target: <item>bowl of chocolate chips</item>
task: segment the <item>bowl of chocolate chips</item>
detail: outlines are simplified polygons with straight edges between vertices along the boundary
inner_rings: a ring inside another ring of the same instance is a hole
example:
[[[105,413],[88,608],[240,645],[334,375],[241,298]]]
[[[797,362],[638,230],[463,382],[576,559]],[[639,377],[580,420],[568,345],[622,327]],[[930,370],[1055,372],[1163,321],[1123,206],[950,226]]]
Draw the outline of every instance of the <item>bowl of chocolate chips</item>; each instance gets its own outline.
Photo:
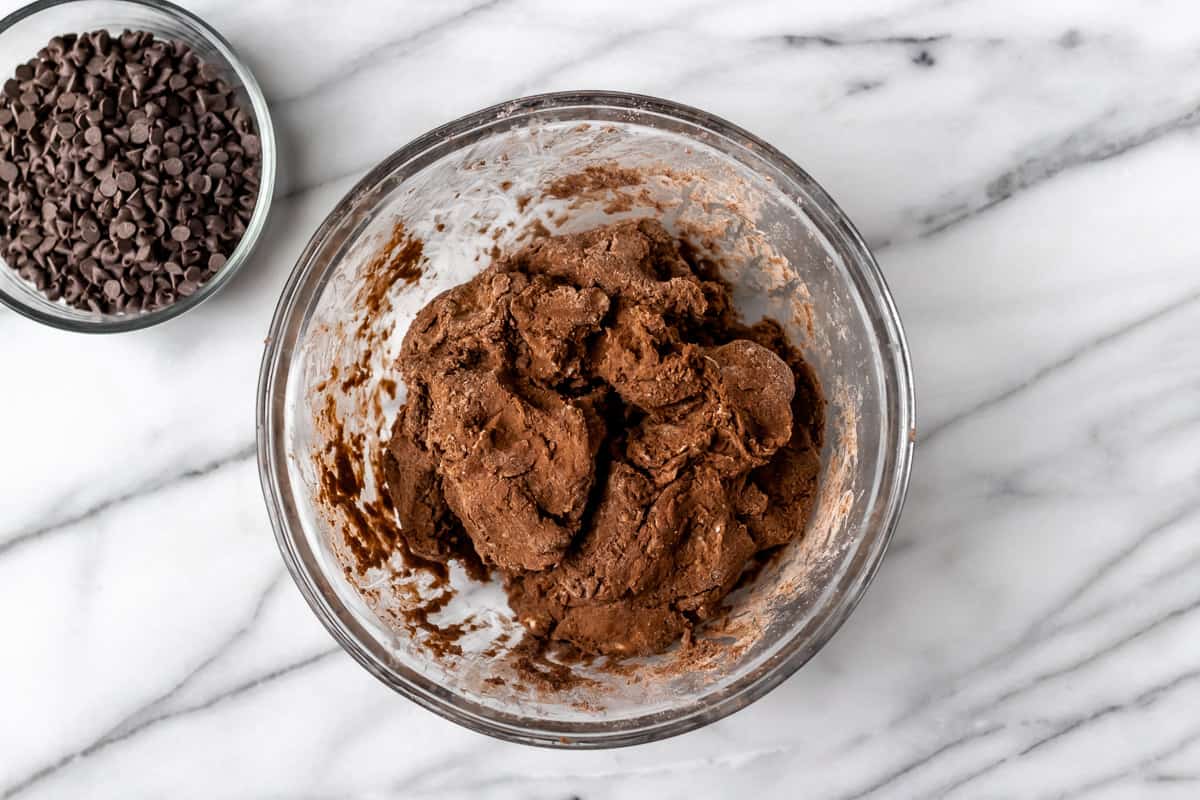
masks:
[[[0,302],[33,320],[79,333],[138,330],[180,315],[219,290],[247,260],[265,224],[275,176],[275,143],[266,101],[252,74],[218,33],[191,13],[165,2],[134,0],[62,0],[30,4],[0,21]]]

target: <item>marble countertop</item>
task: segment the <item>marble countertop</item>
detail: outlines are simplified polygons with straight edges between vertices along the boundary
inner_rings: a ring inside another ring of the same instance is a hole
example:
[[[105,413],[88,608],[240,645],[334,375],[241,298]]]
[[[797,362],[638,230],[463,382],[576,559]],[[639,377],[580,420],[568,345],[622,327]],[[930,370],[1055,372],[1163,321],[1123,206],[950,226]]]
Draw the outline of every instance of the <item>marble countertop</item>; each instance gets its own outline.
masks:
[[[1200,232],[1195,195],[1200,169],[1200,9],[1192,2],[945,0],[785,3],[686,0],[568,4],[544,0],[303,2],[191,2],[252,64],[271,102],[283,150],[276,205],[258,253],[225,291],[182,319],[136,334],[95,338],[53,331],[0,312],[0,621],[6,640],[0,684],[0,797],[584,798],[1193,797],[1200,795]],[[254,395],[263,339],[281,287],[304,243],[335,202],[369,167],[421,132],[490,103],[547,89],[615,88],[671,97],[729,118],[782,148],[826,186],[873,244],[906,324],[916,376],[920,426],[911,493],[894,545],[865,601],[835,639],[804,669],[755,706],[700,731],[646,747],[593,753],[552,752],[506,744],[468,732],[394,695],[343,654],[309,611],[281,565],[260,493],[254,454]]]

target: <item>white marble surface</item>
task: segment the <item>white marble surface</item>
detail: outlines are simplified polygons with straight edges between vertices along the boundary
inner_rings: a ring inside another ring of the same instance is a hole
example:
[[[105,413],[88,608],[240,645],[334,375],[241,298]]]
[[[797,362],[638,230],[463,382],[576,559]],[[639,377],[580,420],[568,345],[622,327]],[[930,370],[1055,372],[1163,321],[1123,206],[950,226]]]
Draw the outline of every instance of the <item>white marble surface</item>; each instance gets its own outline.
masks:
[[[250,60],[271,100],[284,150],[277,206],[254,262],[218,297],[180,320],[137,334],[98,339],[50,331],[7,312],[0,314],[0,620],[5,639],[0,686],[0,797],[494,797],[504,798],[1200,797],[1200,142],[1200,8],[1193,2],[894,0],[859,2],[444,2],[211,2],[193,4]],[[831,644],[802,671],[757,705],[705,730],[651,746],[600,753],[550,752],[501,743],[465,731],[391,694],[333,645],[285,574],[269,529],[255,469],[253,401],[263,336],[284,279],[316,224],[363,171],[420,132],[484,105],[537,90],[620,88],[671,97],[721,114],[774,142],[827,186],[875,247],[905,320],[915,363],[920,426],[912,489],[896,542],[864,603]]]

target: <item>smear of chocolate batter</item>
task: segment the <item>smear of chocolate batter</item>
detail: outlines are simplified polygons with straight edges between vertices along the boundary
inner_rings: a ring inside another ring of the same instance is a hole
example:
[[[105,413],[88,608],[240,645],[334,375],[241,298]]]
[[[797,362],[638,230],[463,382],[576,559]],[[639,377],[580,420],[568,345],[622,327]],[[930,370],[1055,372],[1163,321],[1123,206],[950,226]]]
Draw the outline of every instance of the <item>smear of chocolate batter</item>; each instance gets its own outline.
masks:
[[[413,555],[438,562],[477,558],[502,574],[512,607],[527,630],[540,640],[565,643],[585,654],[632,655],[659,652],[720,611],[721,602],[756,556],[800,535],[816,500],[823,404],[816,378],[774,320],[744,326],[733,311],[728,285],[653,219],[626,221],[574,235],[539,239],[511,257],[500,259],[474,279],[437,297],[419,313],[405,337],[398,366],[410,392],[387,444],[384,467],[389,496],[401,523],[402,542]]]
[[[624,168],[611,164],[587,166],[583,171],[561,177],[550,183],[545,192],[546,196],[557,198],[577,198],[620,188],[639,185],[644,181],[643,175],[637,170]]]

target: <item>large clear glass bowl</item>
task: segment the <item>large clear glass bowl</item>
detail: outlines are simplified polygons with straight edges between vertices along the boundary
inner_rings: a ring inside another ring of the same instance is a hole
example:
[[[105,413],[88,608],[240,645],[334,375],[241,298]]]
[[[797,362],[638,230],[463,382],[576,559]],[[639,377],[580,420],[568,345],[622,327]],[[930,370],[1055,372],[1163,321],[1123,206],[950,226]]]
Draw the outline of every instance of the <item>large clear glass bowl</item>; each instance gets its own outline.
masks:
[[[0,20],[0,82],[12,76],[16,66],[30,59],[56,35],[87,32],[105,29],[115,35],[126,29],[148,31],[160,38],[186,42],[201,59],[216,66],[233,89],[241,106],[251,114],[261,142],[262,160],[259,193],[252,216],[238,245],[219,271],[202,284],[196,292],[158,310],[141,313],[109,314],[74,308],[63,302],[50,301],[0,260],[0,303],[38,322],[66,330],[89,333],[112,333],[142,329],[179,316],[214,294],[246,263],[265,226],[275,182],[277,150],[266,99],[248,67],[238,58],[231,46],[219,33],[193,13],[163,0],[43,0],[27,5]]]
[[[600,92],[544,94],[488,108],[431,132],[401,149],[368,174],[340,203],[315,233],[289,279],[274,316],[261,373],[258,402],[259,463],[264,491],[282,555],[308,603],[340,644],[372,674],[401,694],[468,728],[508,740],[548,746],[593,748],[635,744],[670,736],[710,723],[760,698],[810,659],[850,615],[878,567],[901,510],[912,452],[913,398],[909,361],[899,319],[875,260],[850,222],[824,191],[790,159],[753,135],[702,111],[650,97]],[[728,618],[697,636],[705,646],[633,662],[622,675],[582,665],[574,670],[596,682],[552,692],[524,685],[505,658],[521,631],[496,584],[476,584],[456,568],[450,577],[457,594],[436,620],[471,623],[458,657],[430,652],[422,628],[403,625],[406,607],[433,589],[399,562],[359,577],[344,568],[346,509],[331,508],[320,488],[323,458],[345,444],[369,494],[379,488],[372,464],[404,393],[383,390],[399,345],[415,312],[443,290],[470,278],[490,262],[489,252],[518,246],[535,218],[552,231],[583,229],[613,218],[655,215],[702,250],[723,256],[738,310],[750,321],[767,314],[781,321],[820,377],[828,402],[819,503],[803,535],[766,566],[751,584],[732,595]],[[399,232],[423,243],[421,274],[381,259]],[[579,192],[546,191],[557,179],[574,175]],[[613,164],[628,171],[614,185],[586,178],[613,174]]]

